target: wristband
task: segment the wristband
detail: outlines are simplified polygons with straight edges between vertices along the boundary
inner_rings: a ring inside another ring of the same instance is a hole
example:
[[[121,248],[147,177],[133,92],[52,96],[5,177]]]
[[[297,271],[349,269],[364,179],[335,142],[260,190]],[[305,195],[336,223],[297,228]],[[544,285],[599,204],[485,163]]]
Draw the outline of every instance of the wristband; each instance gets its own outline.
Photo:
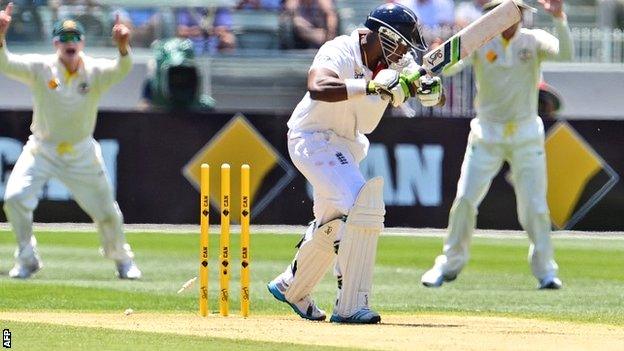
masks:
[[[366,83],[366,79],[345,79],[344,81],[347,92],[347,98],[350,99],[358,96],[365,95],[367,91]]]
[[[377,91],[375,83],[373,81],[369,81],[367,86],[366,89],[366,94],[368,95],[377,94]]]

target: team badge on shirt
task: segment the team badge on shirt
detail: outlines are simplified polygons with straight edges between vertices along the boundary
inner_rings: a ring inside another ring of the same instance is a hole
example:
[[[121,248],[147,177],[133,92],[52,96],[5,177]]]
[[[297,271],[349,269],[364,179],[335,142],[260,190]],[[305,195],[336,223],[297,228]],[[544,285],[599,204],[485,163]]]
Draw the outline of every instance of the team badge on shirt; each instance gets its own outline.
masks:
[[[327,55],[320,55],[316,57],[315,60],[320,63],[327,62],[331,62],[332,60],[333,59],[329,56]]]
[[[53,90],[57,89],[60,85],[60,81],[55,77],[48,81],[47,85],[49,89]]]
[[[90,88],[87,82],[81,82],[78,86],[78,92],[83,95],[85,95],[89,92]]]
[[[343,153],[339,152],[338,151],[335,155],[340,163],[341,164],[343,165],[348,164],[348,160],[347,159],[344,155]]]
[[[356,68],[354,74],[354,79],[359,79],[364,78],[364,73],[358,68]]]
[[[495,51],[494,50],[490,50],[485,54],[486,58],[489,63],[493,63],[497,58],[497,55]]]
[[[528,61],[529,60],[533,57],[533,53],[529,49],[525,48],[520,50],[519,49],[518,55],[519,59],[524,62]]]

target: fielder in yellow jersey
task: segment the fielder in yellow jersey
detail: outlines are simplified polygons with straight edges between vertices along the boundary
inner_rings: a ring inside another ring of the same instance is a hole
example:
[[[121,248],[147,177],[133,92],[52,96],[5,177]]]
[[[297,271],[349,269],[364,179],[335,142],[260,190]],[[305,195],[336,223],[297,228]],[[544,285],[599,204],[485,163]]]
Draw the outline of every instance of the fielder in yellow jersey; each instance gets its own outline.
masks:
[[[428,287],[437,287],[456,278],[468,260],[470,240],[475,227],[477,210],[488,190],[492,180],[506,160],[510,164],[517,203],[519,221],[528,234],[531,241],[529,256],[532,272],[538,280],[540,289],[559,289],[563,285],[557,275],[558,267],[555,261],[550,236],[551,225],[546,197],[546,164],[544,148],[544,126],[537,112],[538,86],[541,79],[541,63],[545,60],[569,60],[573,57],[572,42],[561,0],[539,0],[545,10],[553,16],[557,37],[542,30],[521,28],[519,24],[508,29],[458,65],[449,69],[446,74],[458,73],[467,63],[473,65],[477,89],[476,107],[477,115],[472,121],[468,144],[461,170],[456,197],[450,212],[448,234],[444,244],[443,254],[436,258],[434,266],[422,276],[421,282]],[[502,0],[493,0],[484,5],[485,12],[500,4]],[[524,11],[536,11],[519,0],[513,0]]]
[[[57,178],[67,186],[80,206],[95,222],[101,235],[101,242],[104,255],[116,262],[119,277],[125,279],[139,279],[142,274],[133,261],[134,255],[124,237],[122,214],[116,201],[104,167],[100,146],[93,136],[97,115],[97,107],[101,97],[112,85],[121,81],[128,73],[132,66],[129,48],[130,30],[117,19],[112,31],[112,36],[119,49],[119,58],[115,60],[95,59],[84,54],[84,32],[80,24],[72,20],[65,20],[57,23],[53,31],[56,53],[51,55],[14,55],[7,51],[5,36],[10,25],[13,6],[10,2],[4,11],[0,11],[0,72],[29,86],[34,96],[33,116],[31,127],[32,133],[9,178],[4,198],[4,210],[16,236],[18,247],[15,255],[16,263],[9,273],[12,278],[27,278],[43,267],[37,251],[37,243],[32,230],[33,212],[38,203],[38,195],[46,182],[51,178]]]

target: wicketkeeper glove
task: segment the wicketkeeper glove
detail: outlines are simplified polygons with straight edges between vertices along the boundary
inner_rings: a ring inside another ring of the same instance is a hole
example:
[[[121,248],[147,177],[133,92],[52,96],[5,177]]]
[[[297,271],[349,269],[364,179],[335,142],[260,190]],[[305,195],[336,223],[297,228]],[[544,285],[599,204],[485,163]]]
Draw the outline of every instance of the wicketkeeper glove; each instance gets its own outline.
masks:
[[[405,78],[400,76],[397,71],[390,69],[384,69],[379,71],[373,80],[368,83],[367,90],[367,94],[378,94],[385,99],[390,98],[392,106],[397,107],[404,103],[410,95],[408,84]]]

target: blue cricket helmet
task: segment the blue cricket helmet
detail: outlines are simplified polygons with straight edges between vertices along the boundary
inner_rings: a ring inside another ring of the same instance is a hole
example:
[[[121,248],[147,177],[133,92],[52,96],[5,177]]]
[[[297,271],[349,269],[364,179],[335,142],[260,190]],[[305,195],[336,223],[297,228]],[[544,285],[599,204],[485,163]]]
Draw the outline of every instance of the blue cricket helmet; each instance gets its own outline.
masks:
[[[423,52],[427,50],[427,46],[420,32],[418,20],[414,12],[408,8],[402,5],[394,3],[387,3],[377,7],[371,11],[364,25],[369,29],[380,34],[382,38],[382,42],[390,42],[395,45],[402,44],[408,46],[412,49]]]

